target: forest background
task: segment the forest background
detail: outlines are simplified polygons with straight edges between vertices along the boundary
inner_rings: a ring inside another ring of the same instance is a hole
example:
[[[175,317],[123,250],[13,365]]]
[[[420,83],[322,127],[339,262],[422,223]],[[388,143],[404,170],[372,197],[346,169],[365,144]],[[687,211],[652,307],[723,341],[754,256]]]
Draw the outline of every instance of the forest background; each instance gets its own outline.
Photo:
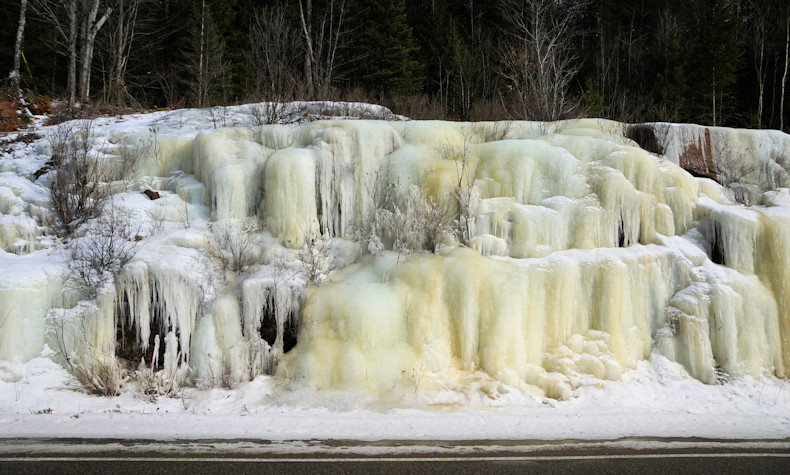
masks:
[[[513,119],[552,120],[585,116],[609,118],[626,122],[663,121],[788,130],[786,91],[790,48],[790,5],[784,0],[299,0],[275,1],[231,0],[3,0],[0,9],[0,71],[11,71],[4,83],[13,102],[21,94],[32,105],[45,103],[40,98],[57,99],[62,115],[73,118],[99,109],[110,113],[130,109],[203,107],[253,101],[338,100],[379,103],[413,119],[487,120]]]

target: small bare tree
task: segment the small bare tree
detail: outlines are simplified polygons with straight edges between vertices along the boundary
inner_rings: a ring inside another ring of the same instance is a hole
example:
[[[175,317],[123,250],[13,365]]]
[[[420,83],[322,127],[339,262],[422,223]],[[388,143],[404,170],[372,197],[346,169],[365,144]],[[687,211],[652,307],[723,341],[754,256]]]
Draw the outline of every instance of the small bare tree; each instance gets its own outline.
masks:
[[[91,141],[92,123],[86,121],[75,130],[69,125],[60,126],[49,138],[53,154],[51,160],[54,171],[50,181],[50,209],[52,218],[51,225],[60,237],[69,237],[84,222],[99,215],[108,195],[105,183],[110,177],[110,172],[91,151],[92,145]]]
[[[519,114],[522,119],[553,121],[569,116],[578,106],[580,100],[570,97],[569,85],[580,69],[573,43],[575,31],[574,25],[584,2],[557,2],[553,0],[504,0],[499,8],[509,27],[507,44],[503,49],[503,65],[502,74],[514,91],[520,106]]]
[[[114,178],[122,180],[126,183],[134,177],[140,162],[146,158],[150,158],[156,161],[159,156],[158,131],[158,127],[149,127],[150,135],[143,139],[136,146],[127,139],[122,140],[119,150],[119,160]]]
[[[247,54],[255,73],[256,85],[257,90],[268,100],[279,102],[292,99],[296,89],[297,79],[297,70],[301,51],[298,30],[286,19],[286,9],[284,5],[279,4],[271,6],[265,6],[255,11],[250,31],[250,48]],[[265,117],[271,114],[260,114]]]
[[[226,277],[228,271],[239,273],[246,271],[256,260],[256,245],[255,234],[259,229],[258,225],[250,223],[242,225],[234,223],[226,223],[218,224],[214,223],[210,227],[212,234],[203,245],[203,250],[215,263],[219,271]]]
[[[81,10],[79,6],[79,0],[36,0],[30,4],[34,11],[40,14],[44,19],[57,33],[56,50],[66,54],[68,58],[67,82],[68,104],[69,108],[73,107],[76,101],[77,75],[78,25],[81,22]]]
[[[99,218],[88,225],[83,236],[70,242],[69,247],[70,258],[68,265],[71,273],[92,296],[97,290],[103,283],[111,282],[113,277],[135,256],[139,248],[140,231],[132,226],[129,214],[112,205],[105,208],[104,212]]]
[[[754,183],[753,175],[758,171],[758,163],[756,159],[746,154],[739,154],[729,153],[725,151],[716,161],[716,165],[717,181],[729,191],[737,202],[748,206],[754,204],[762,193],[758,185]]]
[[[103,396],[119,396],[123,377],[122,370],[114,355],[103,355],[90,341],[84,315],[80,317],[79,327],[73,331],[73,347],[80,347],[79,353],[75,348],[70,348],[66,341],[67,324],[63,310],[61,312],[53,315],[53,323],[58,354],[63,358],[69,371],[74,375],[83,387],[92,393]]]
[[[411,185],[401,204],[392,203],[389,207],[380,207],[376,212],[376,220],[382,223],[386,234],[391,239],[393,250],[400,253],[408,254],[425,251],[435,252],[444,237],[452,232],[453,223],[448,213],[439,203],[427,196],[419,186]]]
[[[304,243],[301,249],[297,253],[297,258],[300,264],[300,271],[308,282],[318,287],[328,276],[333,260],[331,241],[327,239],[323,239],[316,233],[304,236]]]
[[[476,191],[475,186],[479,161],[473,159],[471,152],[471,140],[470,136],[465,136],[463,143],[460,147],[451,145],[447,142],[441,150],[442,159],[453,161],[456,173],[454,184],[454,196],[458,204],[458,215],[456,219],[456,225],[460,233],[460,242],[468,244],[473,232],[475,206],[476,202],[475,197]],[[487,131],[498,137],[503,131],[498,124]],[[510,123],[504,123],[504,135]]]
[[[225,89],[229,64],[225,58],[226,45],[218,31],[206,1],[202,0],[200,9],[196,18],[197,25],[193,33],[192,44],[192,49],[188,66],[193,74],[189,84],[193,92],[193,99],[196,106],[202,108],[210,105],[217,99],[224,99]]]

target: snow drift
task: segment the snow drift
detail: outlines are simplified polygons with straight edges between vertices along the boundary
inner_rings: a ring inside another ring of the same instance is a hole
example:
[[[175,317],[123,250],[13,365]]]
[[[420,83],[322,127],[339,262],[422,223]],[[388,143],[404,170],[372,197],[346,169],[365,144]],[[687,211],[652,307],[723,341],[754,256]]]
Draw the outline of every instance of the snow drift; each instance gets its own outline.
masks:
[[[790,363],[790,211],[785,147],[744,147],[750,159],[774,171],[758,206],[736,205],[728,191],[709,179],[693,177],[670,160],[645,151],[624,136],[621,124],[596,119],[550,123],[460,123],[400,121],[322,121],[293,125],[237,126],[199,132],[158,118],[132,126],[97,129],[94,152],[111,164],[125,147],[149,148],[129,183],[115,183],[113,203],[134,217],[141,245],[139,253],[91,301],[70,277],[60,245],[46,234],[47,176],[34,174],[51,152],[42,141],[34,158],[4,158],[0,170],[0,265],[0,360],[26,361],[59,344],[67,357],[90,352],[112,358],[127,345],[162,371],[179,372],[193,385],[232,385],[269,372],[290,388],[366,390],[385,396],[421,391],[480,392],[494,399],[514,388],[524,393],[566,400],[584,380],[619,380],[624,372],[657,353],[682,365],[691,376],[710,384],[741,376],[786,376]],[[234,230],[223,252],[245,245],[244,266],[222,271],[206,251],[223,227]],[[767,132],[728,131],[729,144],[775,142],[787,143],[787,135]],[[157,189],[162,197],[152,202],[139,191]]]

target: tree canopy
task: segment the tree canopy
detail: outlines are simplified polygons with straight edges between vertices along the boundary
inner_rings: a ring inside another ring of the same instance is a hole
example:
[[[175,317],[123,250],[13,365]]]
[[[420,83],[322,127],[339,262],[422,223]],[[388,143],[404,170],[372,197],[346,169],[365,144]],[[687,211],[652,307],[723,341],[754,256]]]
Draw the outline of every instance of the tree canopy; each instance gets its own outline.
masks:
[[[106,12],[107,20],[95,33],[95,47],[86,48],[88,16],[97,0],[28,0],[27,19],[22,45],[21,87],[33,94],[62,99],[88,81],[89,102],[152,107],[202,106],[253,100],[366,100],[380,102],[408,115],[462,120],[555,118],[593,116],[634,122],[660,120],[743,127],[788,128],[788,101],[784,99],[789,60],[790,7],[784,0],[409,0],[100,0],[94,22]],[[0,3],[0,67],[6,76],[13,69],[20,0]],[[68,13],[75,6],[76,33],[69,39]],[[79,73],[70,81],[69,61]],[[289,45],[266,45],[285,37]]]

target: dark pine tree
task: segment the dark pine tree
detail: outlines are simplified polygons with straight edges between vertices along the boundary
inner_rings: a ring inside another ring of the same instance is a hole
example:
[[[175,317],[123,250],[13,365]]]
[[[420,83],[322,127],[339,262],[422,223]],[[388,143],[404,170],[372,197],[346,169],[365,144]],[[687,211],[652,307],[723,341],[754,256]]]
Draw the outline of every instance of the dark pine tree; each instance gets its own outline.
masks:
[[[357,77],[368,90],[381,93],[400,94],[408,94],[421,90],[424,83],[424,72],[418,57],[418,51],[411,28],[407,25],[404,0],[363,0],[358,3],[354,22],[359,28],[359,36],[356,43],[357,69]]]

